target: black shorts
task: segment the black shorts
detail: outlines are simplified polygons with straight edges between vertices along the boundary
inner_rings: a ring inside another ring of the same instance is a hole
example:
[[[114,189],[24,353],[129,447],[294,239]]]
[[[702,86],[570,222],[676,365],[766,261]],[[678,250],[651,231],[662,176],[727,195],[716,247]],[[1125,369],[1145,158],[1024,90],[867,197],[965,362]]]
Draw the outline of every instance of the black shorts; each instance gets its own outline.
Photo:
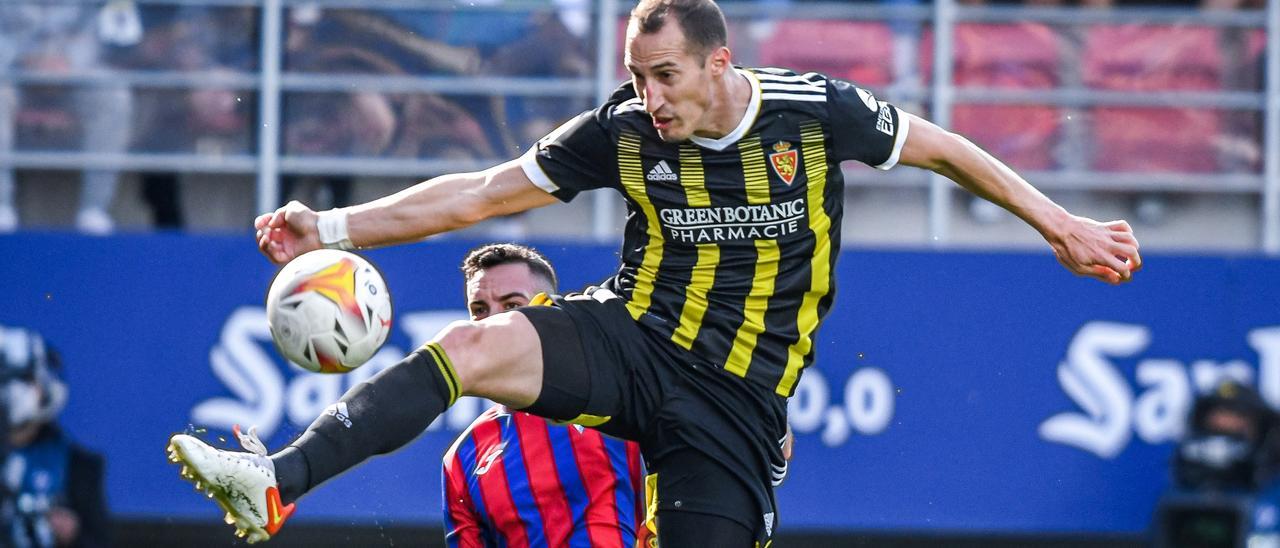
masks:
[[[659,475],[659,510],[704,513],[736,520],[755,533],[763,547],[778,522],[772,486],[783,463],[780,445],[785,434],[786,400],[767,387],[759,386],[704,361],[632,319],[622,299],[605,289],[592,289],[590,293],[553,298],[554,306],[518,309],[532,322],[541,339],[544,368],[543,390],[536,404],[526,410],[556,420],[586,419],[575,421],[613,436],[638,442],[649,470]],[[737,485],[714,486],[725,484],[698,478],[731,478]]]

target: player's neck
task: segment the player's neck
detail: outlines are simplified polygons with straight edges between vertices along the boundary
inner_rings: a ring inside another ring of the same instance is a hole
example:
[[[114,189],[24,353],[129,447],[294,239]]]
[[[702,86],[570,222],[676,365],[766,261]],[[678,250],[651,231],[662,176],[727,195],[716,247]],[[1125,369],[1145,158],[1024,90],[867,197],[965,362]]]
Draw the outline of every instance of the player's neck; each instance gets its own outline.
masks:
[[[747,78],[736,69],[732,68],[723,76],[722,85],[718,86],[713,98],[715,106],[711,110],[710,127],[694,132],[696,136],[713,139],[719,139],[734,131],[742,121],[747,112],[752,92],[751,85]]]

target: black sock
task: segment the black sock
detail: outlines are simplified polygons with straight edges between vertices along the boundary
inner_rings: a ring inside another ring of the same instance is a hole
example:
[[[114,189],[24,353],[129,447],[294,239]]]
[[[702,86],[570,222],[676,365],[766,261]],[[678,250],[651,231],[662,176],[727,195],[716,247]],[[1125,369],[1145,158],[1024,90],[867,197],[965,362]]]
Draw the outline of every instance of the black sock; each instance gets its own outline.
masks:
[[[270,457],[275,467],[277,481],[282,503],[287,504],[295,500],[303,494],[304,490],[309,484],[309,465],[304,454],[296,448],[291,446],[286,447]]]
[[[429,343],[410,354],[402,361],[376,375],[368,381],[352,388],[310,425],[306,431],[287,448],[272,456],[282,499],[285,503],[291,502],[317,485],[355,466],[369,457],[394,451],[420,435],[434,419],[452,404],[460,394],[460,387],[453,366],[438,343]]]

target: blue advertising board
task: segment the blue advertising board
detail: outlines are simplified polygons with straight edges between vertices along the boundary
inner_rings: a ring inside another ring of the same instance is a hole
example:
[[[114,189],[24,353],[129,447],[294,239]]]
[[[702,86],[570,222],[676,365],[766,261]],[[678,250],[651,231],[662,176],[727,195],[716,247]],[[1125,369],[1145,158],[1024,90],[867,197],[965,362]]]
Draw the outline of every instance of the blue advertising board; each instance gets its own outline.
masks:
[[[1280,404],[1280,261],[1259,258],[1151,256],[1133,283],[1118,288],[1071,276],[1046,253],[985,253],[846,250],[840,260],[837,302],[819,333],[817,366],[805,373],[789,408],[797,439],[791,475],[778,492],[783,527],[828,529],[1044,532],[1136,532],[1147,528],[1157,496],[1168,486],[1168,458],[1193,398],[1226,375],[1257,385],[1270,404]],[[365,253],[382,269],[393,294],[397,317],[389,343],[370,363],[345,376],[312,375],[282,361],[271,345],[262,304],[275,268],[259,256],[248,236],[126,235],[100,239],[61,234],[0,236],[0,324],[37,328],[62,353],[72,397],[61,421],[77,440],[107,455],[109,500],[114,512],[131,516],[218,520],[219,512],[181,480],[163,452],[169,434],[195,427],[209,440],[228,439],[231,424],[255,425],[272,449],[287,443],[344,390],[394,362],[445,324],[465,316],[458,263],[473,242],[444,240]],[[440,523],[439,459],[449,443],[488,403],[464,399],[411,445],[331,481],[304,498],[295,519],[387,524]],[[539,246],[556,263],[566,291],[602,280],[617,266],[615,247],[548,243]]]

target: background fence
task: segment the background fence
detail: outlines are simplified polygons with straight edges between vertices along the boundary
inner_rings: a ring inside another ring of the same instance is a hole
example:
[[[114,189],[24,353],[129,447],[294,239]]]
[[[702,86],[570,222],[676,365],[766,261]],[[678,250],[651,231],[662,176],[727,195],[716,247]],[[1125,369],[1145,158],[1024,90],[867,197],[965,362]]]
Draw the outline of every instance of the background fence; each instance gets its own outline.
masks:
[[[407,181],[445,172],[481,168],[517,154],[557,122],[598,102],[626,77],[618,61],[628,2],[571,0],[457,2],[450,0],[138,0],[105,4],[86,0],[54,0],[47,2],[8,2],[0,10],[12,52],[0,58],[0,83],[9,93],[15,138],[0,142],[0,168],[141,171],[149,189],[179,173],[213,174],[223,180],[252,177],[252,198],[227,205],[236,213],[213,221],[214,226],[241,226],[246,217],[279,204],[293,177],[323,176],[330,190],[318,202],[351,200],[350,182],[379,177]],[[891,100],[970,137],[1050,192],[1079,196],[1086,209],[1149,221],[1157,245],[1280,252],[1280,85],[1266,68],[1277,62],[1277,0],[1133,7],[1097,0],[1085,7],[1048,3],[988,5],[981,1],[876,2],[724,1],[737,62],[814,70],[859,82]],[[911,201],[923,217],[908,237],[873,233],[871,243],[1020,245],[1027,243],[984,228],[1001,217],[981,204],[957,203],[952,183],[909,168],[883,175],[851,166],[846,173],[864,203]],[[615,238],[620,200],[601,192],[581,213],[592,229],[533,223],[533,234]],[[25,201],[38,217],[49,197],[33,182]],[[1189,225],[1177,230],[1164,225],[1169,217]]]

